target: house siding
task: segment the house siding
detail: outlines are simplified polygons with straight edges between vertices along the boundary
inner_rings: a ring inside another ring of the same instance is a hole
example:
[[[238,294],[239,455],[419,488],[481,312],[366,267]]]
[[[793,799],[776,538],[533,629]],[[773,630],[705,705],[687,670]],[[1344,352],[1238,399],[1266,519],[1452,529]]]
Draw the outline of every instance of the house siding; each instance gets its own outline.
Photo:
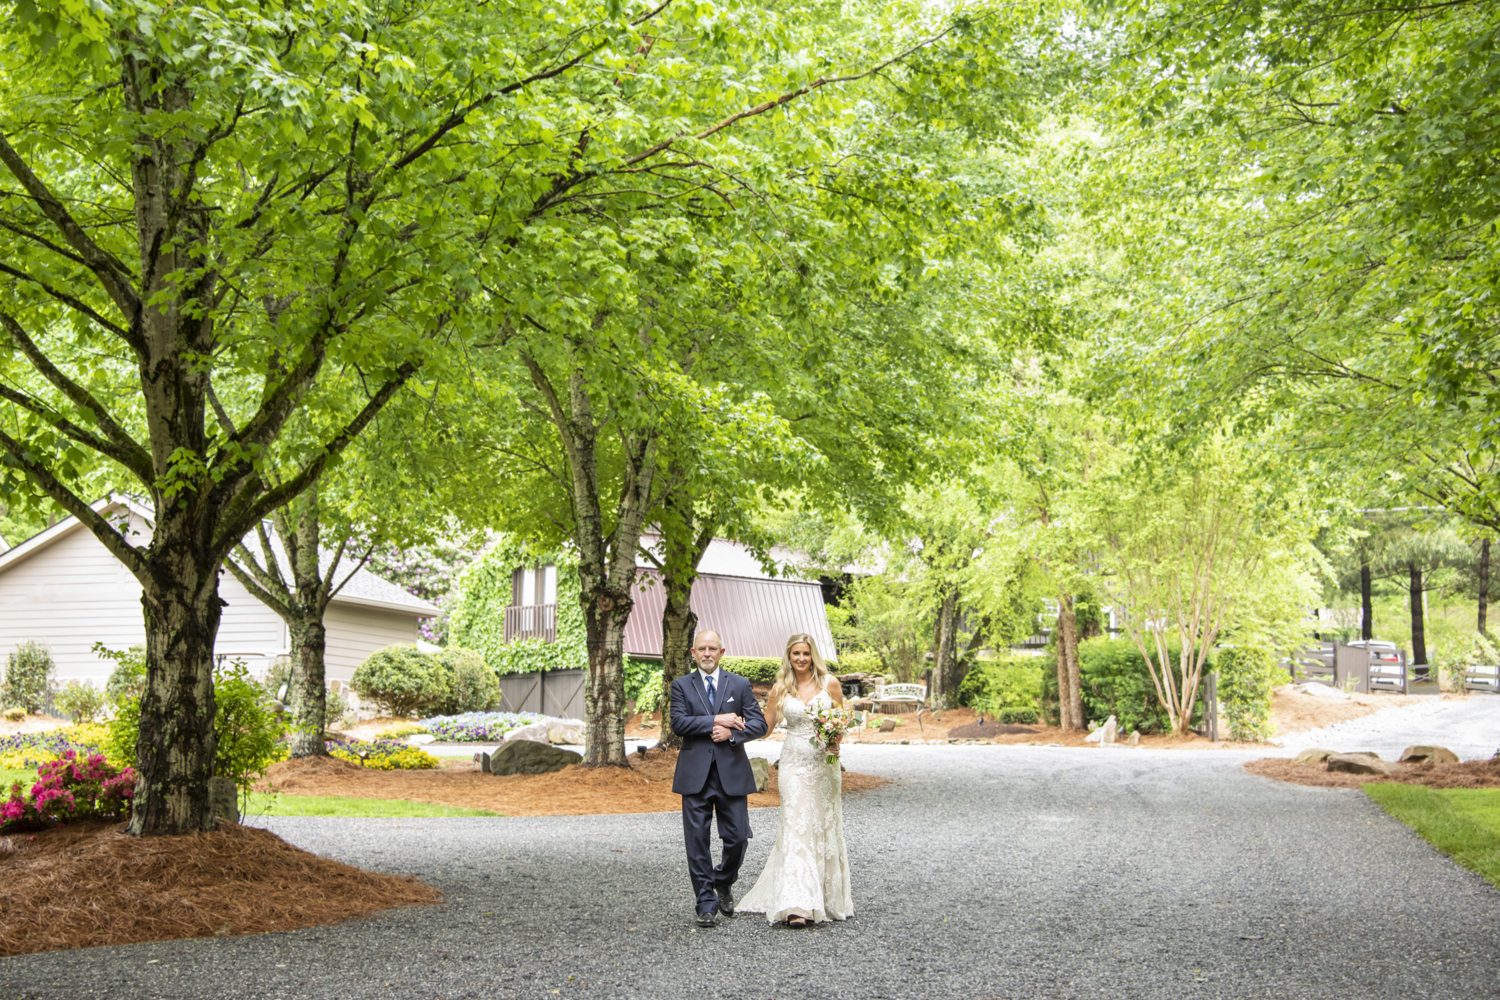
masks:
[[[88,530],[80,527],[0,571],[0,658],[28,639],[46,643],[55,662],[55,682],[88,681],[101,688],[115,665],[91,652],[95,641],[115,650],[145,643],[140,583]],[[419,618],[415,613],[334,603],[326,610],[328,678],[347,682],[355,669],[373,650],[393,643],[415,643]],[[220,575],[219,591],[225,605],[214,651],[219,655],[244,659],[254,674],[264,674],[277,656],[288,652],[288,633],[283,620],[226,572]],[[149,527],[132,513],[130,519],[137,543],[149,538]]]
[[[409,613],[344,604],[331,604],[325,614],[326,641],[325,662],[325,675],[328,680],[349,681],[355,669],[375,650],[392,644],[415,644],[418,638],[418,616]]]

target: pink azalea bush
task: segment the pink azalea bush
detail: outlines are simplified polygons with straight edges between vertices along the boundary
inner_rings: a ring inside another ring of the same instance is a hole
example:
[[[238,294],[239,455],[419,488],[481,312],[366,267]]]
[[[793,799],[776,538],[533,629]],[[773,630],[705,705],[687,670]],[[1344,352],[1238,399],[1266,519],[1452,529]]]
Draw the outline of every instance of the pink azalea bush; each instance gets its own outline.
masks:
[[[66,750],[59,759],[44,764],[39,768],[37,780],[26,794],[20,781],[12,783],[9,800],[0,804],[0,832],[46,828],[85,818],[121,818],[129,812],[137,776],[133,768],[117,770],[109,765],[102,754],[94,753],[81,758],[75,750]]]

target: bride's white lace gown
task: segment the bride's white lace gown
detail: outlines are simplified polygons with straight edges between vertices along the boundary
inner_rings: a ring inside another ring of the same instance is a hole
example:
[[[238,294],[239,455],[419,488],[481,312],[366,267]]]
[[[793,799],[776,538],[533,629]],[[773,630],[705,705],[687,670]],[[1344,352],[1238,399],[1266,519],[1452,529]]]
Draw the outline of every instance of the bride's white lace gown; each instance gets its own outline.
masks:
[[[780,806],[776,843],[756,884],[738,905],[740,911],[765,913],[769,922],[778,922],[794,912],[814,921],[843,920],[853,914],[850,874],[842,822],[840,763],[825,764],[826,753],[810,744],[813,728],[805,703],[791,696],[785,698],[783,714],[787,726],[778,771]],[[820,692],[813,701],[832,702],[827,692]]]

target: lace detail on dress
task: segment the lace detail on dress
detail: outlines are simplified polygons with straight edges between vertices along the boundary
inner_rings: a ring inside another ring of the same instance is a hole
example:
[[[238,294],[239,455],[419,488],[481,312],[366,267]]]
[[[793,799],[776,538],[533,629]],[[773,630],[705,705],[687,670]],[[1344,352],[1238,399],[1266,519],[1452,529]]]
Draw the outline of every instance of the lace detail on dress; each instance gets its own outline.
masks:
[[[809,743],[814,731],[804,703],[794,697],[787,697],[783,711],[787,727],[778,770],[780,805],[776,843],[759,878],[737,908],[746,912],[765,912],[769,922],[778,922],[794,912],[815,921],[842,920],[853,914],[849,868],[842,824],[840,764],[825,764],[825,752]],[[825,691],[814,698],[832,701]]]

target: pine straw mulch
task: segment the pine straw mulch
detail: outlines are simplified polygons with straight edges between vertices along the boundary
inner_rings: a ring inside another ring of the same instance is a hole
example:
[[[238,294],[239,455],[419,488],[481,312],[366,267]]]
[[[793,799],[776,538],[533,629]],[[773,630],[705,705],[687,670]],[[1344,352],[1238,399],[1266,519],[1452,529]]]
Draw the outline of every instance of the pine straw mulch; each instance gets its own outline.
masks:
[[[1360,788],[1369,783],[1396,783],[1417,784],[1439,789],[1500,788],[1500,758],[1443,764],[1427,763],[1399,763],[1400,771],[1392,775],[1359,775],[1327,771],[1322,764],[1297,764],[1286,758],[1268,758],[1249,762],[1242,766],[1247,772],[1280,781],[1316,787]]]
[[[386,771],[370,769],[335,758],[294,759],[274,765],[256,789],[304,796],[336,796],[417,801],[463,808],[485,809],[511,816],[617,814],[679,811],[681,798],[670,791],[677,758],[677,750],[653,748],[645,754],[630,754],[630,768],[571,766],[549,774],[497,776],[480,773],[471,761],[449,761],[440,769]],[[843,776],[844,793],[859,793],[886,783],[884,778],[847,772]],[[766,792],[749,796],[750,807],[779,806],[776,769],[772,769]]]
[[[268,831],[221,822],[217,830],[201,834],[142,838],[126,836],[123,824],[86,822],[41,832],[0,838],[0,955],[200,937],[242,935],[336,923],[397,906],[439,903],[441,894],[413,878],[370,873],[293,847]]]

